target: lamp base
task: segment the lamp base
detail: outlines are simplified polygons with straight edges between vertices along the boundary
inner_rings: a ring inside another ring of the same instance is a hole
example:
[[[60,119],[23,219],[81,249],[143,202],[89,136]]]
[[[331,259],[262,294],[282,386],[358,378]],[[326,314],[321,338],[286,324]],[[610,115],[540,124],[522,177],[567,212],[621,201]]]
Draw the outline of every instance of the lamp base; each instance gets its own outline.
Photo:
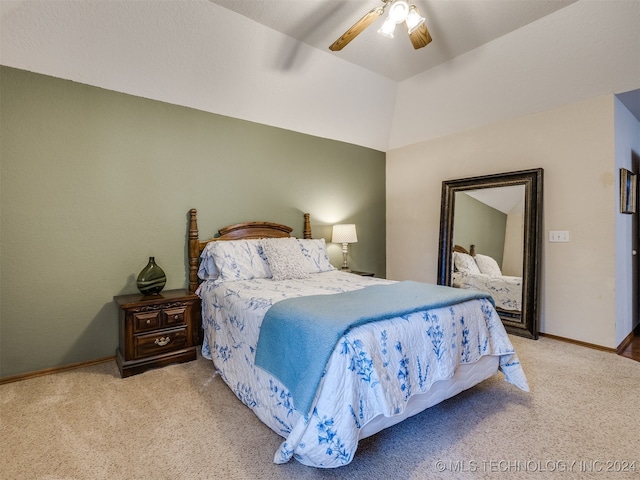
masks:
[[[343,262],[341,270],[349,272],[350,270],[348,266],[347,258],[348,256],[348,243],[342,243]]]

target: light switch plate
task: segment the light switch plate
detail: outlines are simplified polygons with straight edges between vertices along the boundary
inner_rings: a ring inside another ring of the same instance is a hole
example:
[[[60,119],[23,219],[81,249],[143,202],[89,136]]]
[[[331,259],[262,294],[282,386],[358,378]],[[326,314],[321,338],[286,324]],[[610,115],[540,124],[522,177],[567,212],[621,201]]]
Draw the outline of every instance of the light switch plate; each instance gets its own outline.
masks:
[[[549,242],[570,242],[570,238],[569,231],[549,231]]]

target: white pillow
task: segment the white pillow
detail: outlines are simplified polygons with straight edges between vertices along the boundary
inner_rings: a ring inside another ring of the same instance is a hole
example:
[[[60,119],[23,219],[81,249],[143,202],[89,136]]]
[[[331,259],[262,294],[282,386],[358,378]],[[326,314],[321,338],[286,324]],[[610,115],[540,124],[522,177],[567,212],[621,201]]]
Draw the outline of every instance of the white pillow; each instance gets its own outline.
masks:
[[[492,258],[492,257],[480,254],[476,254],[475,259],[477,265],[481,273],[491,276],[501,276],[502,274],[500,268],[495,259]]]
[[[307,263],[303,255],[297,239],[293,238],[278,238],[274,239],[263,239],[262,244],[270,270],[271,270],[273,280],[282,280],[291,279],[308,278],[307,267]]]
[[[198,272],[198,277],[203,280],[215,279],[218,278],[219,274],[218,270],[215,265],[215,261],[211,250],[211,246],[216,242],[209,242],[205,247],[202,252],[200,256],[200,262]]]
[[[320,239],[298,239],[301,251],[305,259],[305,268],[308,273],[320,273],[336,269],[330,262],[325,240],[324,237]]]
[[[454,252],[454,264],[458,272],[473,274],[479,274],[481,273],[474,259],[471,255],[459,252]]]
[[[254,239],[247,239],[245,240],[229,240],[210,242],[210,249],[214,260],[215,266],[219,273],[219,278],[223,281],[245,280],[257,278],[271,278],[271,272],[260,240]]]

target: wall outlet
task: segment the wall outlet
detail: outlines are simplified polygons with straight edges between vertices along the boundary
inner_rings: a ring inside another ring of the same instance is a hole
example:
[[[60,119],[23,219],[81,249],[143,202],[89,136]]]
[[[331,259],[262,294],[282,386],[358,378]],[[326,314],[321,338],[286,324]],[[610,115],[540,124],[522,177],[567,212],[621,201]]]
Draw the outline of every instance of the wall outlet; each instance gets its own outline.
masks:
[[[549,231],[549,242],[569,242],[570,238],[569,231]]]

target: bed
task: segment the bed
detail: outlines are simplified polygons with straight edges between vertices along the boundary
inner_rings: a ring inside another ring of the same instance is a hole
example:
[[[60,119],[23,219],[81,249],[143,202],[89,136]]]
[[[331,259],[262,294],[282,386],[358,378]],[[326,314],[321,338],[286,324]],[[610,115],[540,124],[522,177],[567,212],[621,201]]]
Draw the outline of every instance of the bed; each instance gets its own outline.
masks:
[[[503,275],[499,266],[493,258],[477,253],[473,244],[468,250],[459,245],[455,245],[453,253],[452,278],[452,286],[456,288],[476,289],[487,292],[492,296],[497,310],[501,314],[513,318],[519,317],[522,307],[522,277]]]
[[[220,229],[216,237],[200,241],[195,208],[190,211],[189,233],[189,287],[201,297],[203,334],[202,355],[211,360],[222,378],[242,403],[251,409],[261,421],[284,439],[274,456],[274,463],[285,463],[293,459],[312,467],[335,468],[352,462],[359,441],[465,390],[501,371],[507,381],[528,392],[527,379],[490,298],[479,292],[447,304],[441,295],[465,293],[459,289],[411,282],[396,282],[339,271],[330,264],[324,239],[312,239],[309,215],[304,215],[303,239],[291,238],[292,227],[266,222],[241,223]],[[414,304],[401,294],[436,290],[427,308],[422,297]],[[339,325],[338,318],[347,320],[348,328]],[[382,306],[375,298],[382,298],[390,307]],[[364,299],[367,305],[354,307]]]

